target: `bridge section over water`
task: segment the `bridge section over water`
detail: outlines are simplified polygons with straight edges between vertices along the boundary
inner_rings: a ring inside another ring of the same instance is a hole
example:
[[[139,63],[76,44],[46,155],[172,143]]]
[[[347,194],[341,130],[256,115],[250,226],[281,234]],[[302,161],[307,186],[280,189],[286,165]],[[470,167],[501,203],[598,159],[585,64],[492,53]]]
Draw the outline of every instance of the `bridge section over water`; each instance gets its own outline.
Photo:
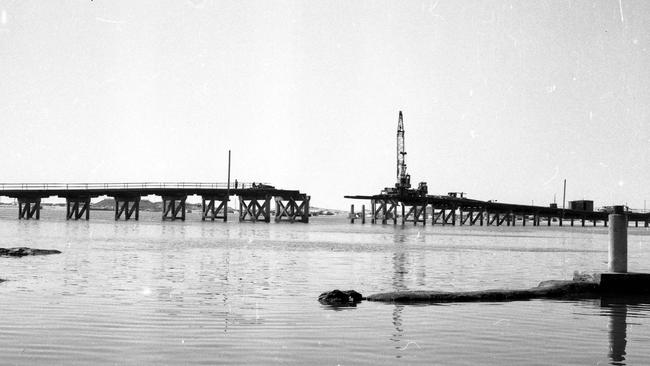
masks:
[[[567,220],[572,227],[576,222],[582,226],[591,225],[596,226],[599,222],[604,226],[608,226],[608,218],[609,212],[599,211],[584,211],[540,206],[512,204],[470,199],[462,197],[431,195],[412,197],[403,197],[392,195],[384,195],[358,196],[345,196],[345,198],[360,200],[370,200],[370,219],[373,224],[379,222],[385,224],[391,221],[396,225],[400,216],[402,224],[409,222],[426,224],[429,218],[432,225],[482,225],[508,226],[525,225],[540,226],[544,220],[548,227],[555,221],[561,227]],[[638,227],[641,222],[647,228],[650,222],[650,213],[643,213],[627,212],[628,222]],[[354,212],[354,205],[351,205],[350,219],[353,224],[355,220],[361,220],[364,224],[366,219],[365,204],[360,213]]]
[[[0,183],[0,196],[15,198],[18,202],[18,219],[40,219],[41,199],[56,196],[66,199],[66,218],[70,220],[89,219],[90,203],[93,197],[107,196],[115,199],[115,220],[139,219],[139,204],[142,197],[152,195],[161,196],[163,203],[162,220],[186,220],[186,200],[188,196],[196,195],[202,197],[202,220],[228,220],[228,202],[231,196],[239,196],[239,221],[264,222],[271,222],[271,201],[275,201],[275,221],[308,222],[310,196],[295,190],[278,189],[268,184],[256,183],[159,183],[145,182],[147,183],[44,183],[16,184]]]

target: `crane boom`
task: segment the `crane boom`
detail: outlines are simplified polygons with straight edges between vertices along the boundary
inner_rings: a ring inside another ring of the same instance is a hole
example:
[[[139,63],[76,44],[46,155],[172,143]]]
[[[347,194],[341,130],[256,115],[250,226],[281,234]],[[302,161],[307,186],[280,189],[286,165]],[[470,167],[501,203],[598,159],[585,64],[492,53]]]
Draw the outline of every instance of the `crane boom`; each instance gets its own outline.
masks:
[[[405,140],[404,134],[405,134],[403,122],[403,116],[402,111],[399,111],[398,121],[397,138],[397,183],[396,188],[401,189],[410,189],[410,177],[406,171],[406,161]]]
[[[403,118],[402,111],[399,111],[398,125],[397,134],[397,180],[400,181],[406,174],[405,144],[404,135]]]
[[[396,152],[396,168],[397,182],[394,187],[387,187],[381,193],[392,196],[407,197],[423,197],[427,195],[428,191],[426,182],[420,182],[417,189],[411,189],[410,176],[407,172],[405,144],[405,132],[402,111],[399,111],[398,120]]]

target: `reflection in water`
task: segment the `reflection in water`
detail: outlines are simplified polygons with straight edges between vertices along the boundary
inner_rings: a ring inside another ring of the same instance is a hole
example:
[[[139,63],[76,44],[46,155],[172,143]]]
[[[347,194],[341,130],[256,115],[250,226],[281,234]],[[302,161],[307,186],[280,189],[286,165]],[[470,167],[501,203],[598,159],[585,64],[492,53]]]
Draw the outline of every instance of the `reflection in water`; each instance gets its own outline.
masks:
[[[608,355],[611,365],[625,365],[625,360],[627,340],[627,315],[628,305],[624,302],[603,298],[601,301],[601,306],[609,310],[609,324],[608,328],[609,340],[609,351]]]
[[[393,272],[392,285],[394,290],[398,291],[407,289],[405,282],[405,276],[408,272],[406,268],[407,256],[406,252],[402,246],[403,246],[406,239],[404,234],[396,234],[394,240],[396,250],[393,254],[392,260],[393,262]],[[392,323],[395,330],[390,339],[392,341],[398,343],[395,348],[400,349],[399,343],[403,335],[404,330],[402,326],[402,313],[404,309],[404,305],[399,305],[395,304],[392,315]],[[401,358],[401,354],[397,354],[396,358]]]

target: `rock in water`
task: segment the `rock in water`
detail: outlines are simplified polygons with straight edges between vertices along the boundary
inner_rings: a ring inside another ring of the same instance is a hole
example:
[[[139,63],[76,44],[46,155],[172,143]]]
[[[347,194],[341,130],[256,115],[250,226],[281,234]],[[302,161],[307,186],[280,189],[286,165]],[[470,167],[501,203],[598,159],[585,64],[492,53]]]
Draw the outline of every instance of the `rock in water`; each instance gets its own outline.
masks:
[[[326,305],[341,306],[353,306],[360,302],[364,298],[361,294],[353,290],[341,291],[335,288],[335,290],[327,292],[322,293],[318,298],[319,302]]]
[[[61,252],[57,250],[35,249],[24,247],[17,247],[15,248],[0,248],[0,256],[9,256],[18,257],[36,255],[60,254]]]

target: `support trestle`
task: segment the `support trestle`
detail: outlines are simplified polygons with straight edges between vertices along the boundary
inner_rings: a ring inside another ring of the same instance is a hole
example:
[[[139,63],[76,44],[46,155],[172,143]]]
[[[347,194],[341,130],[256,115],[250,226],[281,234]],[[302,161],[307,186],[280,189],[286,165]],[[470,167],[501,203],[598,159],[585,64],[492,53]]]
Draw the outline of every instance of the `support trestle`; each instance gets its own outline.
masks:
[[[446,207],[440,208],[438,212],[436,212],[436,207],[432,207],[432,225],[438,224],[447,225],[456,225],[456,207]]]
[[[227,222],[227,204],[229,200],[229,196],[207,196],[203,195],[202,198],[202,222],[209,218],[212,222],[216,219],[221,219],[225,222]]]
[[[276,204],[275,215],[275,221],[278,222],[283,220],[283,219],[293,223],[297,220],[304,223],[309,223],[309,206],[310,196],[304,195],[297,197],[286,197],[276,196],[275,199]]]
[[[263,197],[255,196],[250,197],[242,196],[239,197],[239,205],[240,211],[239,220],[240,222],[247,221],[255,222],[259,221],[270,222],[270,206],[271,196],[268,195]]]
[[[115,204],[115,221],[118,221],[122,216],[123,213],[125,221],[130,219],[133,217],[137,222],[139,219],[139,206],[141,198],[140,196],[114,196]]]
[[[402,226],[407,222],[411,222],[415,225],[420,222],[424,225],[426,225],[426,217],[427,203],[420,203],[410,204],[402,203],[401,207],[402,213]]]
[[[169,220],[173,221],[178,220],[185,221],[186,215],[186,203],[187,195],[168,195],[162,196],[163,202],[162,221]]]
[[[19,219],[24,219],[28,220],[31,219],[40,220],[40,215],[41,197],[22,197],[18,198],[19,210]]]
[[[380,219],[382,224],[387,224],[387,220],[392,220],[393,224],[397,224],[397,209],[400,203],[396,200],[392,199],[372,199],[371,202],[371,223],[375,224]]]
[[[90,196],[80,197],[66,197],[66,220],[78,220],[83,217],[85,220],[89,220]]]

